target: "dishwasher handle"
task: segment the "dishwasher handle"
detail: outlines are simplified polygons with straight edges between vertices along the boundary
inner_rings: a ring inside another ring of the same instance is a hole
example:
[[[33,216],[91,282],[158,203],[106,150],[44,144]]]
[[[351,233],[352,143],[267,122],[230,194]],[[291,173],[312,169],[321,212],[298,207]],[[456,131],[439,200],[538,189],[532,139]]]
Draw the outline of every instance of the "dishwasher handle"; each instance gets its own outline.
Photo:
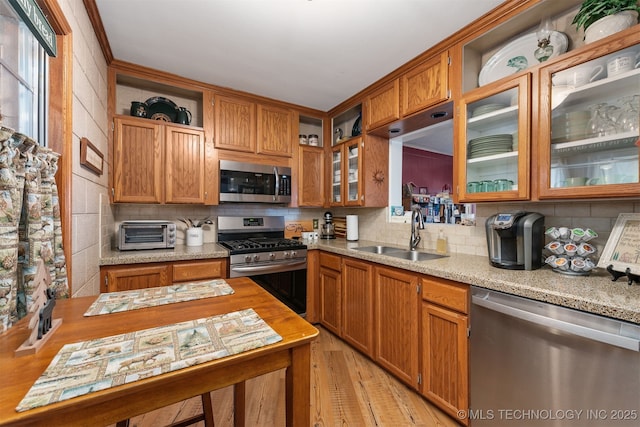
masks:
[[[640,340],[587,327],[541,315],[490,300],[488,296],[483,297],[472,295],[472,303],[485,308],[502,313],[506,315],[536,324],[556,329],[575,335],[637,352],[640,352]]]

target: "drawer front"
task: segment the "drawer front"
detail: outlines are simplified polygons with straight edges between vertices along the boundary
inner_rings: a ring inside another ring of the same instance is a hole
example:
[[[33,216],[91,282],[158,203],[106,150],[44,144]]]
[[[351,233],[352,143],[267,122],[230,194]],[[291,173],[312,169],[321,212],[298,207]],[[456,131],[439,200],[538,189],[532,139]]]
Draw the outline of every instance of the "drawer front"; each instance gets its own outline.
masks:
[[[320,252],[320,266],[331,269],[337,271],[341,271],[341,257],[339,256],[323,252]]]
[[[422,299],[462,313],[468,314],[469,310],[469,286],[467,285],[441,279],[422,278]]]
[[[180,282],[198,280],[221,278],[226,278],[226,263],[224,259],[217,259],[215,260],[208,260],[180,263],[175,263],[173,266],[173,282]]]

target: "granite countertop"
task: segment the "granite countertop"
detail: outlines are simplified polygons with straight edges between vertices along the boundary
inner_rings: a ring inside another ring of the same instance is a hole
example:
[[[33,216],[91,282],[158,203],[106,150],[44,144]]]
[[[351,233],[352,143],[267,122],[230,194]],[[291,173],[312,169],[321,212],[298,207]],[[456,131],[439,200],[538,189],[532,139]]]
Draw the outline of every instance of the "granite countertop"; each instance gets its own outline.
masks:
[[[224,258],[229,256],[228,250],[216,243],[206,243],[201,246],[194,246],[178,245],[173,249],[136,250],[132,251],[109,250],[101,255],[99,266],[145,263],[156,262],[164,262],[201,259]]]
[[[318,249],[420,273],[503,292],[640,324],[640,285],[636,284],[629,286],[624,278],[613,283],[608,272],[598,268],[588,276],[570,276],[556,273],[546,266],[540,269],[531,271],[498,269],[490,265],[487,257],[463,254],[453,254],[447,257],[425,261],[408,261],[388,256],[359,251],[353,248],[360,246],[387,245],[385,243],[361,240],[356,242],[349,242],[343,239],[306,242],[308,249]],[[178,246],[172,250],[120,251],[114,250],[103,254],[100,260],[100,265],[111,265],[216,258],[228,258],[228,251],[216,243],[208,243],[200,247]]]

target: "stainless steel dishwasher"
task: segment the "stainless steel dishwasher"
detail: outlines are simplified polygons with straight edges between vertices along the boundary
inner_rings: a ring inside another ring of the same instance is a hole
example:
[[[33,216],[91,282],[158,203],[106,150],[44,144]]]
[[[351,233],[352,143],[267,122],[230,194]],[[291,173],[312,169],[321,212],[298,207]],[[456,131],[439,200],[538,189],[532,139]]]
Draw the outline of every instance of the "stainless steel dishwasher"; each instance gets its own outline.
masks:
[[[472,427],[483,426],[640,426],[640,325],[629,323],[473,286],[472,293],[470,344],[470,411],[458,415],[470,418]]]

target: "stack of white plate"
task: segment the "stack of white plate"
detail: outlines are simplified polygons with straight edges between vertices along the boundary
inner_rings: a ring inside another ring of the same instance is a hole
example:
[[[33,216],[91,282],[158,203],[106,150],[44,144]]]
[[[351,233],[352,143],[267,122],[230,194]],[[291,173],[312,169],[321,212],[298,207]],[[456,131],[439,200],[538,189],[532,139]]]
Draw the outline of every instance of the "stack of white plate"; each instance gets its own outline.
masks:
[[[496,135],[491,135],[475,138],[469,141],[468,148],[468,158],[470,159],[482,157],[509,152],[512,151],[512,146],[513,142],[511,134],[498,134]]]
[[[489,104],[486,104],[481,106],[474,109],[472,113],[472,117],[475,117],[490,113],[504,108],[507,108],[507,105],[498,103],[493,103]]]
[[[583,139],[588,137],[590,132],[588,128],[590,116],[590,111],[572,111],[574,112],[565,113],[553,118],[552,123],[552,142],[555,143]]]

